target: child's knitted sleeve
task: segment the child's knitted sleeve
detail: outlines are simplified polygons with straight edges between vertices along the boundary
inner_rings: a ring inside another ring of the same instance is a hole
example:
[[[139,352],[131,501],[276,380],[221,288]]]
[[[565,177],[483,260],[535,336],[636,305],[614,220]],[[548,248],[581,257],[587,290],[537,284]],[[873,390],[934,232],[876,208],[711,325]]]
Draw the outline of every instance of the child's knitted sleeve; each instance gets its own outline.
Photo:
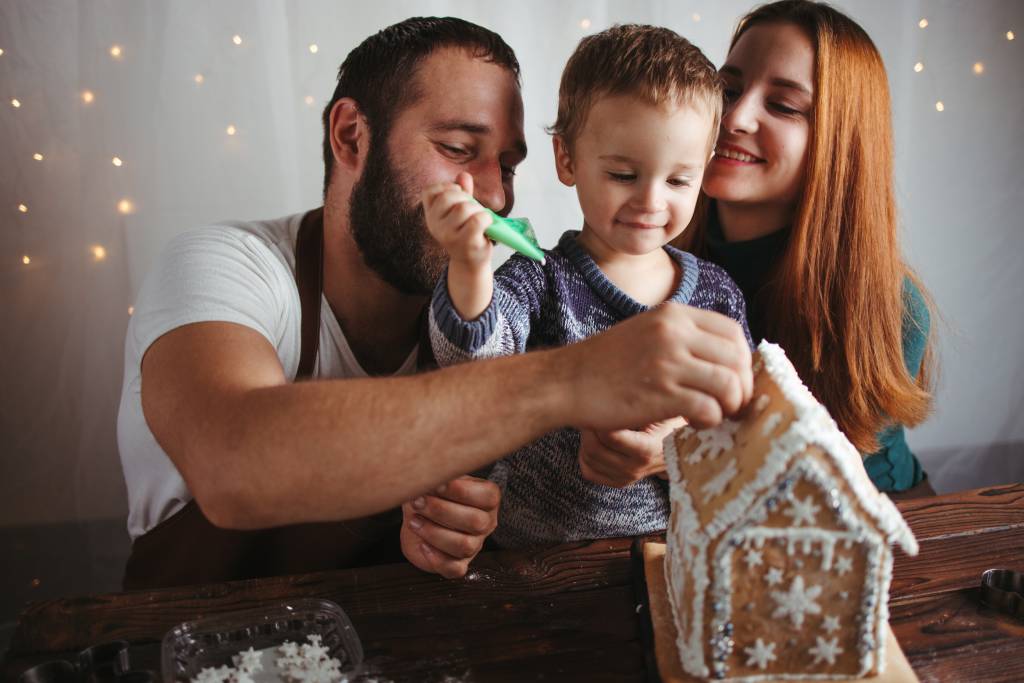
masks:
[[[746,303],[742,292],[737,285],[730,280],[732,285],[729,297],[728,314],[741,325],[743,333],[748,345],[752,351],[756,348],[750,332],[746,310]]]
[[[430,306],[429,317],[430,340],[436,361],[442,367],[465,361],[515,354],[525,352],[531,326],[539,317],[541,304],[547,289],[547,278],[543,268],[534,260],[515,254],[494,273],[494,291],[490,304],[480,316],[470,321],[463,320],[452,303],[447,288],[447,271],[436,286]]]
[[[718,312],[731,318],[740,324],[749,347],[753,350],[755,346],[750,333],[746,311],[746,303],[742,292],[726,271],[719,266],[707,261],[699,260],[699,274],[695,294],[690,303],[696,307]]]

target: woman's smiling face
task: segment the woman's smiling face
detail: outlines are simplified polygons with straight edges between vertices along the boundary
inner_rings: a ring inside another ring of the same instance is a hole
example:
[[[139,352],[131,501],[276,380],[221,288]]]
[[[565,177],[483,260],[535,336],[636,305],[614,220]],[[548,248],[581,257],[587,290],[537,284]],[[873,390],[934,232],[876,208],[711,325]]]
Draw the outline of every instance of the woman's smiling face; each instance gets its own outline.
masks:
[[[725,100],[721,131],[714,158],[706,171],[703,187],[708,195],[720,201],[756,205],[760,204],[794,209],[803,187],[813,101],[815,51],[810,39],[802,29],[788,22],[753,25],[739,38],[720,71],[725,84]]]

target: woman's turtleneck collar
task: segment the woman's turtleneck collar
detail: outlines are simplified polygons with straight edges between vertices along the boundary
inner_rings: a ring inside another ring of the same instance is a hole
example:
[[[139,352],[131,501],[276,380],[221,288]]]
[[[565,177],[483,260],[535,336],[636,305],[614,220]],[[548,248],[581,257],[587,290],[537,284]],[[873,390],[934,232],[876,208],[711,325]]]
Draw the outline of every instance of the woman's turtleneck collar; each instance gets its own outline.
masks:
[[[705,235],[708,260],[724,268],[742,291],[747,304],[748,321],[753,339],[757,342],[764,337],[764,313],[761,309],[760,295],[765,286],[773,277],[777,266],[783,255],[791,230],[788,226],[757,238],[740,241],[727,241],[718,218],[716,207],[713,203],[709,208]]]

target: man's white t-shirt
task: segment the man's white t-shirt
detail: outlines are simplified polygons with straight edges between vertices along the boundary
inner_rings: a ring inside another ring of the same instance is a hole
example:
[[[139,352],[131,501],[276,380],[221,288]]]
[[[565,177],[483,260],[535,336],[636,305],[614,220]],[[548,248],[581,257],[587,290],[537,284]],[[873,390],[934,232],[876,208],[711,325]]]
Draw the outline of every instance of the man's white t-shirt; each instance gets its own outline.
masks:
[[[301,308],[294,273],[296,236],[304,213],[273,220],[248,222],[228,222],[182,233],[169,243],[141,288],[126,334],[124,375],[118,419],[118,444],[129,500],[128,532],[133,540],[180,510],[192,497],[177,469],[156,441],[145,420],[141,404],[141,362],[150,344],[169,331],[193,323],[215,321],[236,323],[256,330],[274,346],[286,377],[293,378],[297,373],[301,348]],[[319,353],[313,376],[330,378],[365,377],[368,373],[358,364],[327,301],[322,296]],[[396,374],[410,374],[415,370],[417,351],[413,350]]]

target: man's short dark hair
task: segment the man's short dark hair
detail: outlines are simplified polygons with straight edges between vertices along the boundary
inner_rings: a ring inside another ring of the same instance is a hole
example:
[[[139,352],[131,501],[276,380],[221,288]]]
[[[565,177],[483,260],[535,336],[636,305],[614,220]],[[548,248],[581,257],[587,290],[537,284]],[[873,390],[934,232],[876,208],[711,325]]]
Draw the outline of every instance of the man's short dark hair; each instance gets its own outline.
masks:
[[[325,199],[332,172],[334,161],[330,138],[330,113],[337,100],[345,97],[355,99],[370,128],[370,145],[384,141],[395,117],[423,94],[415,87],[417,68],[422,60],[439,48],[456,47],[465,49],[475,57],[502,66],[514,74],[518,83],[520,68],[515,54],[499,35],[485,28],[458,18],[414,17],[388,27],[368,38],[348,54],[339,69],[337,86],[322,115],[324,131],[323,152],[325,166],[324,189]]]

